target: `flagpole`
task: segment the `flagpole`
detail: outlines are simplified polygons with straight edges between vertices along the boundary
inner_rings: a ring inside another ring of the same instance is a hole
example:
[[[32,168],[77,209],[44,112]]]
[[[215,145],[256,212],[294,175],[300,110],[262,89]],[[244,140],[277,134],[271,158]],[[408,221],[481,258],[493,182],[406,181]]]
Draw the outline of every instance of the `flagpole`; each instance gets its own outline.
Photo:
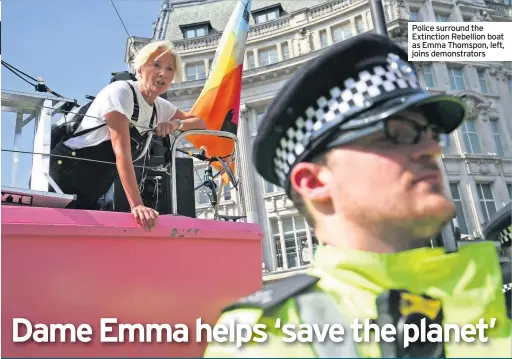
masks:
[[[456,218],[447,224],[442,230],[439,237],[441,237],[439,242],[443,242],[436,244],[444,246],[446,252],[449,253],[456,252],[458,248],[457,240],[460,239],[460,231]],[[375,33],[387,37],[388,35],[386,22],[382,0],[370,0],[369,3]],[[439,158],[440,168],[442,168],[442,160]],[[434,243],[437,239],[433,239]]]

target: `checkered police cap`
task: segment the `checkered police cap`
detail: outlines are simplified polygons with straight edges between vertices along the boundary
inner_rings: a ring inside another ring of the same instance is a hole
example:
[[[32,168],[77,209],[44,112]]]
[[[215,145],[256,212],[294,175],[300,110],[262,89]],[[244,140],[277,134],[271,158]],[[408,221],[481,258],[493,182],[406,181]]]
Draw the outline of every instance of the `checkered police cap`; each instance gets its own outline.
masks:
[[[502,288],[502,292],[505,293],[509,291],[512,291],[512,283],[507,283],[503,284]]]
[[[485,239],[491,241],[499,241],[502,248],[507,248],[511,247],[512,243],[512,202],[509,203],[495,213],[485,225],[483,229],[483,234]]]
[[[510,247],[512,242],[512,225],[507,228],[506,228],[499,233],[498,234],[498,239],[500,242],[502,247]]]
[[[381,120],[381,117],[364,117],[365,113],[376,108],[382,109],[382,113],[392,114],[413,105],[425,104],[425,115],[438,125],[447,133],[453,131],[461,122],[465,113],[464,107],[459,100],[448,96],[434,96],[421,88],[413,68],[407,61],[407,53],[401,48],[385,37],[373,34],[363,34],[332,46],[323,54],[303,66],[276,96],[259,125],[258,134],[254,143],[253,159],[257,170],[266,180],[287,189],[288,176],[295,163],[307,160],[324,149],[325,140],[335,132],[354,130]]]

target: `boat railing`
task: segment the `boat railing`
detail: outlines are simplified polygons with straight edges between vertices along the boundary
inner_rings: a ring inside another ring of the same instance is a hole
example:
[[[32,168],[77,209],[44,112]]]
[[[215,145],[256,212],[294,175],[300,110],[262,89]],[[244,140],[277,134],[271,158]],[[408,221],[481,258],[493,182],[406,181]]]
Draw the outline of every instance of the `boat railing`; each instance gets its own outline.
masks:
[[[4,196],[11,196],[12,204],[21,204],[16,202],[20,197],[23,188],[20,184],[19,170],[21,154],[28,154],[32,156],[32,160],[28,190],[26,197],[31,197],[33,206],[66,207],[76,196],[65,194],[54,181],[49,174],[51,141],[51,132],[52,122],[57,114],[62,114],[67,109],[71,109],[77,105],[77,100],[43,94],[33,94],[8,90],[2,90],[1,95],[2,125],[2,132],[5,131],[7,113],[14,113],[16,118],[15,123],[13,149],[2,149],[3,154],[8,152],[12,153],[10,164],[10,182],[2,181],[2,202],[4,202]],[[32,141],[33,145],[32,151],[22,151],[22,133],[28,124],[33,124],[34,128]],[[57,193],[48,193],[49,184]]]
[[[239,144],[236,135],[230,132],[225,131],[207,130],[189,130],[183,132],[176,136],[175,140],[171,144],[170,151],[171,149],[171,173],[176,173],[176,157],[179,143],[186,137],[197,135],[215,136],[215,137],[231,139],[234,143],[233,150],[229,158],[228,163],[229,167],[239,153]],[[172,176],[171,183],[172,187],[171,191],[172,195],[172,213],[176,214],[178,210],[177,195],[178,197],[177,189],[176,176]],[[244,213],[240,194],[240,190],[236,190],[237,198],[238,213]],[[219,176],[219,189],[222,190],[222,176]],[[216,205],[215,212],[216,214],[219,203],[219,200]],[[232,184],[236,186],[236,182]],[[220,173],[224,172],[222,169]]]

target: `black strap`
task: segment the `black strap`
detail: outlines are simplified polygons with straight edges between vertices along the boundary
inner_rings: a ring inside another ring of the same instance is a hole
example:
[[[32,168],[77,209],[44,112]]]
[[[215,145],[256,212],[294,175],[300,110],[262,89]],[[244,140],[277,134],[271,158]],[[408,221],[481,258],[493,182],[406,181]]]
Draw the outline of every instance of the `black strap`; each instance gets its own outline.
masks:
[[[69,139],[81,136],[88,133],[96,130],[106,125],[107,124],[102,124],[95,127],[80,131],[80,132],[72,134],[68,139]]]
[[[98,128],[102,127],[104,125],[101,125],[97,127],[81,131],[77,133],[74,132],[80,125],[84,117],[86,116],[87,112],[92,104],[93,100],[86,105],[81,108],[80,109],[78,113],[81,117],[76,123],[74,126],[73,130],[73,134],[70,135],[68,139],[80,136],[80,135],[93,131]]]
[[[150,122],[150,126],[148,127],[152,129],[155,121],[157,117],[157,114],[156,105],[153,106],[153,111],[152,116]]]
[[[304,291],[314,285],[319,281],[319,277],[306,274],[298,274],[277,281],[267,285],[262,289],[250,295],[239,300],[239,301],[224,308],[222,312],[240,308],[260,308],[264,310],[267,310],[278,305],[288,299],[293,297],[299,293]]]
[[[136,122],[138,121],[139,113],[139,106],[135,90],[133,86],[130,82],[127,82],[132,92],[134,100],[134,108],[131,119]]]
[[[136,100],[137,96],[134,88],[131,83],[127,82],[130,87],[132,91],[133,95],[135,99],[134,110],[132,117],[132,121],[133,120],[136,122],[138,120],[139,108],[138,102]],[[154,104],[153,107],[152,118],[151,116],[149,128],[152,129],[156,118],[157,116],[156,104]],[[134,125],[130,124],[131,127],[134,127]]]
[[[134,103],[134,109],[132,115],[131,120],[136,122],[138,121],[139,113],[139,105],[135,90],[132,84],[128,82],[127,83],[132,91]],[[96,130],[107,125],[107,123],[103,123],[103,124],[96,126],[95,127],[83,130],[77,133],[72,134],[69,138],[75,138]],[[156,115],[156,106],[154,106],[153,111],[150,128],[151,126],[152,128],[152,124]],[[87,114],[83,114],[84,117]]]

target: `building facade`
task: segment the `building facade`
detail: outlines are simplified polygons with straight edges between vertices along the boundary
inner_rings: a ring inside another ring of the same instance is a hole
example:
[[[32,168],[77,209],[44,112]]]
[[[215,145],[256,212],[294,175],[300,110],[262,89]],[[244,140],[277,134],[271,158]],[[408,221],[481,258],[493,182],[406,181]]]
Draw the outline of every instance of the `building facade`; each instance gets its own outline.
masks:
[[[263,247],[264,271],[277,271],[308,266],[317,242],[313,230],[295,208],[282,189],[264,181],[254,170],[251,160],[252,142],[258,130],[258,123],[265,112],[265,108],[302,64],[317,56],[332,44],[374,29],[368,1],[356,0],[253,0],[244,64],[241,113],[238,134],[240,152],[237,157],[241,182],[240,192],[226,187],[219,208],[220,213],[235,215],[240,201],[248,221],[260,224],[265,234]],[[463,98],[469,109],[469,118],[450,137],[450,144],[441,158],[448,188],[457,208],[457,220],[465,240],[481,239],[483,226],[493,214],[512,200],[512,63],[451,61],[415,63],[422,84],[433,93],[448,93]],[[204,86],[222,32],[233,10],[233,1],[223,0],[163,1],[161,14],[154,26],[154,38],[171,40],[181,55],[183,62],[183,80],[171,86],[167,97],[180,108],[190,109]],[[501,2],[478,0],[406,0],[383,0],[389,36],[403,46],[407,47],[407,25],[409,21],[451,22],[495,21],[499,22],[512,21],[512,7],[508,1]],[[204,191],[200,188],[196,193],[197,217],[212,218],[213,210]],[[153,39],[131,38],[127,44],[126,61],[130,66],[135,51]],[[197,162],[197,185],[203,176],[204,165]]]

